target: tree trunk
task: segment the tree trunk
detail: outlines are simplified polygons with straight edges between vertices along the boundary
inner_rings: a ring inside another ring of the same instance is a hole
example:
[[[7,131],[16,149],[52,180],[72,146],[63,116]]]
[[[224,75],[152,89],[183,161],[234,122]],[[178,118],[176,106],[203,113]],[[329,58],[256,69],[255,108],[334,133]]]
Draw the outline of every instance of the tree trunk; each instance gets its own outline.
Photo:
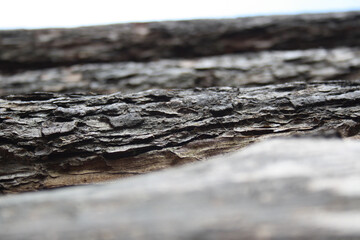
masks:
[[[177,58],[205,56],[264,50],[283,50],[316,48],[320,47],[331,48],[342,46],[360,46],[360,39],[359,12],[285,16],[275,16],[214,20],[202,20],[166,22],[137,23],[69,29],[59,29],[0,31],[0,70],[6,72],[16,71],[29,68],[40,68],[52,66],[64,66],[79,63],[127,61],[145,61],[163,58]]]
[[[230,87],[186,90],[153,90],[127,95],[118,93],[110,95],[65,95],[46,93],[8,96],[0,99],[0,164],[0,186],[3,193],[24,191],[101,181],[162,169],[171,166],[203,159],[213,155],[237,149],[264,138],[286,135],[301,134],[326,134],[358,138],[359,128],[360,81],[329,81],[308,83],[302,82],[239,89]]]
[[[10,196],[0,199],[0,238],[6,240],[64,239],[71,240],[105,239],[109,240],[122,239],[127,240],[144,239],[148,240],[163,239],[181,240],[186,239],[200,239],[251,240],[266,239],[281,240],[285,239],[304,240],[333,240],[337,239],[351,240],[360,238],[360,223],[359,219],[360,167],[359,163],[360,143],[355,141],[288,139],[260,143],[234,154],[176,169],[136,177],[105,185],[95,185],[51,191]]]
[[[338,79],[358,79],[360,75],[360,50],[356,48],[339,48],[331,50],[319,49],[288,51],[276,51],[230,55],[183,60],[163,60],[146,63],[136,63],[132,62],[105,64],[90,64],[31,71],[10,75],[0,75],[0,95],[19,94],[25,94],[30,92],[47,91],[66,93],[80,92],[85,93],[91,92],[105,94],[117,92],[130,93],[156,88],[168,89],[177,88],[211,87],[218,86],[230,86],[234,87],[262,85],[295,81],[304,81]]]

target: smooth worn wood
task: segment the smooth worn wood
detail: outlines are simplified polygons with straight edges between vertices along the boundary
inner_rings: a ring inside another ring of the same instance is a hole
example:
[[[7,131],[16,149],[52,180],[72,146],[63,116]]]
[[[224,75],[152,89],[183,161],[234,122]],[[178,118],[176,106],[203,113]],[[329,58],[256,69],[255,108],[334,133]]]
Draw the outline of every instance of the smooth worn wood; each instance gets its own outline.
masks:
[[[107,239],[140,240],[171,239],[175,240],[192,239],[256,240],[263,239],[282,240],[286,239],[305,240],[333,240],[338,239],[347,240],[360,239],[360,166],[359,162],[360,142],[355,141],[300,139],[285,139],[260,143],[239,152],[183,167],[126,179],[115,183],[76,187],[59,190],[0,197],[0,239],[9,240],[65,239],[70,240]]]
[[[345,46],[360,46],[360,12],[346,12],[344,13],[314,14],[286,16],[274,16],[213,20],[170,21],[166,22],[136,23],[66,29],[20,30],[14,30],[0,31],[0,70],[4,72],[11,72],[29,68],[31,69],[94,62],[139,61],[146,61],[164,58],[184,58],[266,50],[281,50],[319,48],[331,48]]]
[[[0,95],[23,94],[41,91],[51,92],[70,93],[78,92],[85,93],[91,92],[95,93],[106,94],[118,92],[127,93],[137,92],[157,88],[163,89],[226,86],[238,87],[243,86],[253,86],[298,81],[326,80],[335,79],[347,79],[352,80],[360,78],[360,50],[356,48],[338,48],[334,49],[318,49],[283,51],[264,51],[257,53],[236,54],[181,60],[171,60],[167,59],[145,63],[126,62],[122,63],[94,64],[88,64],[29,71],[11,75],[0,75]]]
[[[66,95],[47,93],[8,96],[0,98],[0,187],[3,193],[25,191],[101,181],[157,170],[176,165],[199,160],[246,146],[252,142],[275,136],[300,134],[331,135],[358,138],[360,127],[359,123],[360,81],[338,81],[314,82],[313,83],[300,82],[249,88],[233,88],[229,87],[185,90],[152,90],[126,95],[119,93],[108,95]]]

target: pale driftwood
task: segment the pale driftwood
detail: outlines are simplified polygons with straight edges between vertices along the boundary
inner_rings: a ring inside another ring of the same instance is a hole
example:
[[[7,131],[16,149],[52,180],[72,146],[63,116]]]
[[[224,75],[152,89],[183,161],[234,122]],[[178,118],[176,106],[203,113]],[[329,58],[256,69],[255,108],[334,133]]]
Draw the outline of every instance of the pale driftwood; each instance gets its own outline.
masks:
[[[282,135],[303,134],[331,134],[346,137],[359,137],[359,128],[360,81],[328,81],[309,83],[301,82],[250,88],[218,88],[183,90],[154,90],[127,95],[120,94],[104,95],[63,95],[44,93],[11,96],[0,98],[0,187],[3,192],[25,191],[107,180],[156,170],[188,162],[199,160],[217,154],[240,148],[260,139]]]
[[[338,48],[333,50],[320,49],[285,51],[266,51],[258,53],[252,53],[199,58],[195,59],[169,60],[154,61],[149,63],[138,63],[132,62],[105,64],[88,64],[29,71],[11,75],[0,75],[0,95],[22,94],[40,91],[46,91],[66,93],[80,92],[85,93],[91,92],[105,94],[117,92],[128,93],[141,91],[156,88],[168,89],[173,88],[182,88],[228,86],[232,87],[262,85],[295,81],[304,81],[338,79],[360,79],[360,50],[356,48]]]
[[[318,14],[287,16],[275,16],[214,20],[201,20],[166,22],[137,23],[67,29],[24,30],[0,31],[0,70],[6,72],[29,68],[38,68],[92,62],[137,61],[144,61],[165,58],[194,57],[264,50],[304,49],[321,47],[330,48],[342,46],[360,46],[359,12]]]
[[[338,239],[347,240],[360,239],[360,166],[359,162],[360,142],[356,141],[324,140],[288,140],[278,140],[257,144],[235,154],[222,156],[212,160],[161,172],[135,177],[109,184],[77,187],[59,190],[8,196],[0,198],[0,238],[6,240],[65,239],[69,240],[108,239],[138,240],[169,239],[177,240],[190,239],[256,240],[260,239],[333,240]]]

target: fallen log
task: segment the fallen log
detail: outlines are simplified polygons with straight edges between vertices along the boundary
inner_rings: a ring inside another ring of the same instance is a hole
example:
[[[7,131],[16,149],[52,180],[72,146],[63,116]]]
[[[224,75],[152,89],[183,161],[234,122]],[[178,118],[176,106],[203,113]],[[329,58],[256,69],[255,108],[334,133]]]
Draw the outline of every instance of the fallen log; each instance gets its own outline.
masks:
[[[40,91],[67,93],[72,93],[76,92],[87,93],[91,92],[95,93],[106,94],[117,92],[128,93],[137,92],[157,88],[163,89],[226,86],[234,87],[263,85],[296,81],[305,81],[339,79],[347,79],[351,80],[360,78],[360,52],[358,48],[338,48],[333,50],[319,49],[284,51],[266,51],[262,52],[191,59],[173,60],[163,60],[146,63],[129,62],[106,64],[88,64],[29,71],[11,75],[0,75],[0,95],[23,94]]]
[[[226,240],[239,239],[272,239],[276,240],[289,239],[303,240],[318,239],[340,239],[349,240],[360,238],[360,223],[359,219],[360,169],[359,161],[360,145],[359,141],[321,140],[301,139],[287,140],[274,140],[258,144],[231,155],[225,155],[212,160],[119,181],[115,183],[76,187],[59,190],[0,197],[0,238],[5,240],[66,239],[70,240],[95,239],[148,239],[222,239]]]
[[[359,26],[360,12],[347,12],[343,13],[315,14],[285,16],[273,16],[215,20],[170,21],[166,22],[135,23],[67,29],[17,30],[0,31],[0,70],[4,72],[11,72],[23,69],[34,69],[55,66],[63,66],[81,63],[127,61],[146,61],[164,58],[184,58],[266,50],[281,50],[318,48],[320,47],[331,48],[344,46],[348,47],[360,45],[360,30]]]
[[[0,98],[0,190],[4,193],[27,191],[103,181],[157,170],[176,165],[208,158],[213,155],[235,150],[262,139],[277,136],[300,134],[326,134],[358,138],[360,127],[359,123],[360,81],[334,81],[305,83],[299,82],[248,88],[217,88],[182,90],[153,90],[127,95],[119,93],[108,95],[89,95],[42,93],[9,96]]]

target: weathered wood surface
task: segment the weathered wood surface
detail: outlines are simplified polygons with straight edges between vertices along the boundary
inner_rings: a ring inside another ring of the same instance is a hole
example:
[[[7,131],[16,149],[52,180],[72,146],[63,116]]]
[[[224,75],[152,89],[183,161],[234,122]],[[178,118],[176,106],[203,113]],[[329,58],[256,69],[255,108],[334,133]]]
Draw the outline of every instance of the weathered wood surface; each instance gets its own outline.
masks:
[[[182,88],[228,86],[232,87],[261,85],[297,81],[304,81],[338,79],[360,79],[360,50],[356,48],[338,48],[332,50],[320,49],[285,51],[266,51],[258,53],[252,53],[178,60],[163,60],[146,63],[138,63],[132,62],[100,64],[88,64],[29,71],[11,75],[0,75],[0,95],[21,94],[39,91],[46,91],[68,93],[80,92],[85,93],[91,92],[105,94],[117,92],[128,93],[141,91],[156,88]]]
[[[218,20],[206,20],[163,22],[137,23],[67,29],[23,30],[0,31],[0,70],[6,72],[29,68],[38,68],[92,62],[137,61],[145,61],[163,58],[194,57],[264,50],[280,50],[317,48],[319,47],[330,48],[342,46],[360,46],[360,12],[348,12],[346,13],[316,14],[289,16],[273,16]]]
[[[8,96],[0,98],[0,188],[3,193],[32,190],[107,180],[142,173],[197,160],[243,147],[254,141],[275,136],[297,134],[337,134],[343,137],[359,137],[359,127],[360,81],[328,81],[309,83],[300,82],[241,89],[229,87],[185,90],[153,90],[127,95],[118,93],[109,95],[65,95],[46,93]]]
[[[308,240],[312,239],[331,240],[339,239],[346,240],[360,239],[360,166],[359,162],[360,148],[360,141],[320,140],[301,139],[274,140],[255,145],[229,156],[225,155],[212,160],[127,179],[109,184],[75,187],[59,190],[0,197],[0,238],[4,240],[63,239],[71,240],[94,239],[147,239],[221,239],[228,240],[243,239],[250,240],[267,239],[280,240],[287,239]]]

